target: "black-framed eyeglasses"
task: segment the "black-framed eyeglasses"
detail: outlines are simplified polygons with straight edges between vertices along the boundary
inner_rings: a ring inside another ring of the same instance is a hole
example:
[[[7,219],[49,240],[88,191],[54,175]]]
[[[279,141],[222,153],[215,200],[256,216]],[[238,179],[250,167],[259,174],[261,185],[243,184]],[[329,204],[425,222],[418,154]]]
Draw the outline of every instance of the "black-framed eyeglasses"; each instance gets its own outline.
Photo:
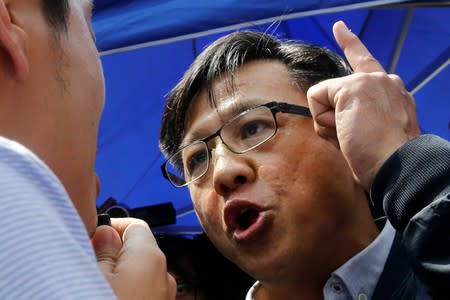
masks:
[[[163,176],[171,182],[176,187],[183,187],[202,177],[208,170],[211,159],[211,150],[206,143],[216,137],[220,137],[223,144],[232,152],[238,154],[245,153],[261,145],[270,139],[276,134],[278,127],[276,116],[278,112],[295,114],[304,116],[311,117],[311,112],[307,107],[286,103],[273,101],[254,107],[237,114],[225,123],[214,133],[202,139],[193,142],[181,148],[161,165],[161,169]]]

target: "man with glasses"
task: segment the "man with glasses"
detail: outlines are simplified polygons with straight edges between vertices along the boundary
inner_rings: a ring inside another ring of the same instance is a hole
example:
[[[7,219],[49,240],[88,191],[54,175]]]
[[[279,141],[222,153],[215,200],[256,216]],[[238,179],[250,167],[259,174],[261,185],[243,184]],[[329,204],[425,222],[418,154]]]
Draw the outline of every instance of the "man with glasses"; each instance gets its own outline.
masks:
[[[257,280],[246,299],[440,299],[449,295],[450,253],[450,144],[433,135],[420,136],[415,113],[414,101],[397,76],[387,74],[354,34],[349,31],[343,22],[337,22],[333,28],[336,39],[343,50],[352,69],[337,55],[321,47],[291,42],[282,42],[264,33],[237,32],[219,39],[201,53],[169,96],[162,122],[160,147],[168,159],[161,167],[164,176],[176,187],[188,187],[197,214],[206,234],[224,255]]]

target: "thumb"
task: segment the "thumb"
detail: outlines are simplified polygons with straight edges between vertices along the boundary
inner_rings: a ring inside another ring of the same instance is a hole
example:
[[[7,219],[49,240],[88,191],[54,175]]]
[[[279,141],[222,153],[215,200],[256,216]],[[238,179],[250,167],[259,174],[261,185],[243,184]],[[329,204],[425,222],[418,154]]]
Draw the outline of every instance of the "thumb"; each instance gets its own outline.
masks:
[[[121,238],[119,234],[113,227],[109,226],[98,226],[93,236],[91,241],[96,255],[99,266],[105,276],[114,272],[119,255],[122,247],[122,243]]]
[[[337,137],[335,108],[336,104],[333,95],[337,79],[330,79],[321,82],[309,88],[307,92],[307,97],[308,103],[314,122],[314,128],[317,134],[323,138],[333,143],[339,149],[339,143]]]
[[[344,22],[339,21],[334,24],[333,28],[333,32],[336,40],[339,45],[343,51],[349,63],[355,72],[362,72],[366,73],[377,72],[385,72],[381,64],[376,60],[358,37],[358,36],[353,33],[349,30]]]

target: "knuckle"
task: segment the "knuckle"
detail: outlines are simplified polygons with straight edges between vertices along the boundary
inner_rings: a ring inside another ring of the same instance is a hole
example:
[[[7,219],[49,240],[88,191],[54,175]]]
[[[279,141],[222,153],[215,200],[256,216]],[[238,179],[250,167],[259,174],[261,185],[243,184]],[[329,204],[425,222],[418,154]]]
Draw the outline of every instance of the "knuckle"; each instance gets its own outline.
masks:
[[[398,86],[402,88],[404,88],[404,83],[403,81],[398,75],[394,74],[389,74],[388,76],[390,79],[391,80]]]
[[[351,89],[350,88],[346,86],[342,86],[336,94],[337,102],[342,104],[343,103],[344,103],[351,97],[352,93]]]
[[[167,262],[167,259],[165,255],[162,250],[158,247],[152,247],[152,255],[154,256],[155,262],[161,265],[163,265],[165,266]]]
[[[321,83],[319,83],[317,84],[312,86],[307,89],[306,93],[307,99],[310,99],[315,97],[318,91],[318,89],[317,85]]]
[[[168,277],[170,288],[171,288],[175,289],[177,285],[175,277],[169,273],[168,272]]]
[[[387,84],[391,83],[391,81],[390,76],[383,72],[375,72],[370,74],[369,74],[371,78],[370,80],[374,80],[374,79],[381,83]]]
[[[356,64],[356,69],[360,69],[362,67],[367,65],[378,64],[378,62],[373,56],[369,55],[364,55],[360,57]]]
[[[349,45],[352,45],[361,43],[361,42],[359,38],[356,34],[352,34],[348,36]]]
[[[401,78],[396,74],[389,74],[388,77],[395,82],[402,82]]]
[[[371,86],[373,85],[375,73],[356,73],[358,74],[354,74],[354,77],[349,84],[347,90],[343,89],[344,94],[347,93],[351,90],[363,89],[364,87]]]

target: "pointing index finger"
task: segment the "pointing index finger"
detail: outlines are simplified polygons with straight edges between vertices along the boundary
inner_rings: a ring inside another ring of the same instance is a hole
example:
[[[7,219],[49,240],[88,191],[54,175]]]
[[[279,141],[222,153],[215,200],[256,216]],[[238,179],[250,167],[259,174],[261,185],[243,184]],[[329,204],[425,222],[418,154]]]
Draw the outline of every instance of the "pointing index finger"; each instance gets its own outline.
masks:
[[[355,72],[363,72],[367,73],[378,72],[385,72],[385,71],[381,64],[376,60],[357,36],[349,30],[343,21],[339,21],[334,24],[333,29],[333,33],[337,42],[343,51],[349,63]]]

